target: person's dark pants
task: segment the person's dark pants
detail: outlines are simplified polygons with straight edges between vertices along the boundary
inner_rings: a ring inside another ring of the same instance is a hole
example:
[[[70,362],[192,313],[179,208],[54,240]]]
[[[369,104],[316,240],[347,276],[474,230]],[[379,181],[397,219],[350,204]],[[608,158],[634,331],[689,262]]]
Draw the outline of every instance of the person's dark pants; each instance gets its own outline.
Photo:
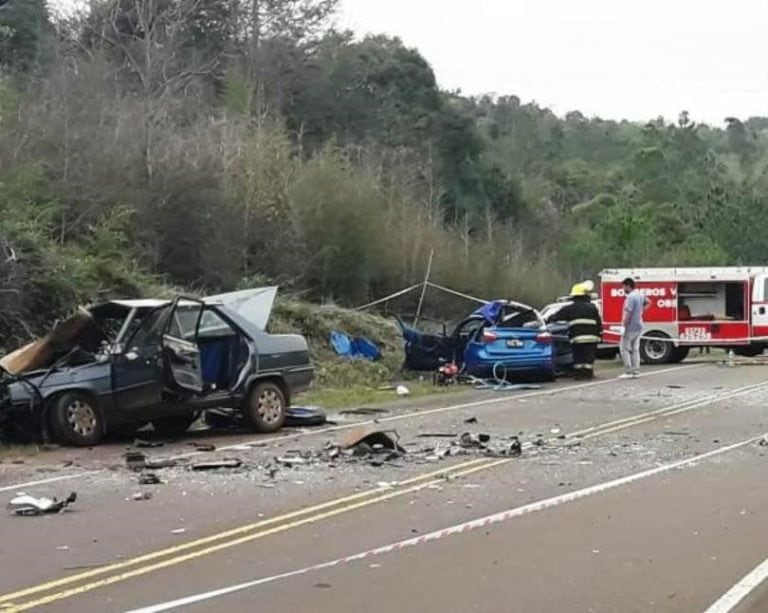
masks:
[[[573,344],[574,373],[576,380],[586,380],[594,378],[594,365],[597,349],[597,345],[592,343]]]

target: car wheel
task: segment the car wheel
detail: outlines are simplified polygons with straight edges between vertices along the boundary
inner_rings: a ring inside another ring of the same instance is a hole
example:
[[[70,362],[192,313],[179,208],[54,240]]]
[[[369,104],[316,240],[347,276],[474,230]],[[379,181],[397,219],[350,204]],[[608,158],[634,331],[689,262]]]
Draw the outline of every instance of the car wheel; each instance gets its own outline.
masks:
[[[183,435],[198,418],[197,413],[189,414],[176,415],[159,418],[152,420],[152,425],[155,431],[162,437],[174,437]]]
[[[671,362],[675,348],[669,336],[660,332],[650,332],[641,340],[640,347],[640,355],[643,363],[652,365],[659,364],[666,364]]]
[[[51,409],[51,425],[55,439],[62,444],[85,447],[97,445],[101,440],[104,430],[103,418],[97,402],[89,396],[78,392],[64,393],[56,399]]]
[[[244,418],[249,426],[253,431],[265,433],[275,432],[282,428],[286,420],[287,406],[285,395],[279,386],[271,382],[256,384],[247,399],[243,411]]]

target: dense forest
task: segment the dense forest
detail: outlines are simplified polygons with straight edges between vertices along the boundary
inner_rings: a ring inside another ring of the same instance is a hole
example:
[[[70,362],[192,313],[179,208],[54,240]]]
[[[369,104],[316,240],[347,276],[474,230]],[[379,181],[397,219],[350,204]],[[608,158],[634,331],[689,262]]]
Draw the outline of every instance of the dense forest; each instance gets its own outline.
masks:
[[[723,118],[722,126],[703,125],[684,111],[673,121],[607,121],[572,112],[563,117],[513,96],[470,98],[440,90],[427,59],[394,37],[363,37],[333,28],[337,0],[91,0],[89,10],[74,16],[52,16],[43,0],[0,0],[0,339],[30,334],[48,319],[77,303],[108,295],[136,295],[178,286],[201,292],[273,282],[306,299],[354,305],[420,281],[430,252],[435,251],[434,281],[474,294],[540,302],[566,290],[571,279],[592,275],[603,266],[767,263],[768,245],[768,118]]]

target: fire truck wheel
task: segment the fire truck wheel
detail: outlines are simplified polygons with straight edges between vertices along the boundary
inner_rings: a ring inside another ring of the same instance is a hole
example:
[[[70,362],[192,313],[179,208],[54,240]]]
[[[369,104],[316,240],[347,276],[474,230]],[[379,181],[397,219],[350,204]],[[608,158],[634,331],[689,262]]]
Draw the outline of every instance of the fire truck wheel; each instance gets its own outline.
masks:
[[[679,363],[683,361],[688,357],[691,348],[687,347],[676,347],[674,350],[670,361],[673,363]]]
[[[640,346],[640,354],[642,362],[646,364],[664,364],[672,362],[675,349],[669,336],[661,332],[648,332],[642,340]]]

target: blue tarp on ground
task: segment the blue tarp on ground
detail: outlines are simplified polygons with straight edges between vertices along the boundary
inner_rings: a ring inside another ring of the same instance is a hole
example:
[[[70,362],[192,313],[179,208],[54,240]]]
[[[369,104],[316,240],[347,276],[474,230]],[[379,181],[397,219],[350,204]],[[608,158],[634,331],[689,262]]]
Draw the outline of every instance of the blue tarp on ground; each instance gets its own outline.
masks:
[[[366,359],[370,361],[378,361],[382,357],[380,349],[371,341],[363,337],[357,337],[353,339],[343,332],[333,331],[330,336],[330,345],[339,356],[350,359]]]

